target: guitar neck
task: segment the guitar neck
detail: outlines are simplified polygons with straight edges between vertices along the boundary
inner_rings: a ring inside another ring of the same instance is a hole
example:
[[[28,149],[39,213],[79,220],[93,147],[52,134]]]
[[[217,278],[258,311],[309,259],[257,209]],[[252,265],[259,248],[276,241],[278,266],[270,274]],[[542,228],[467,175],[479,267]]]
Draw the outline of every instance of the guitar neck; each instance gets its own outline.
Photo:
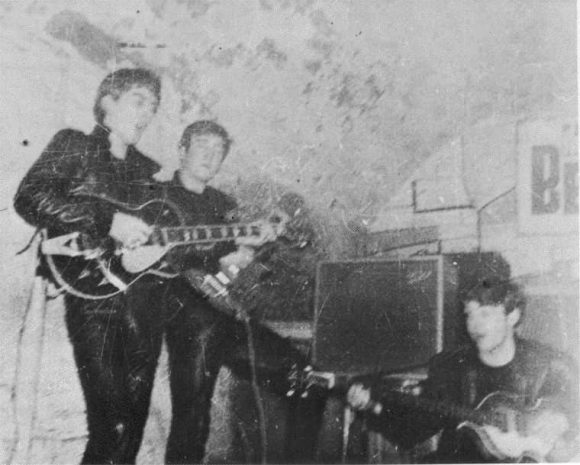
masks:
[[[237,224],[216,225],[160,227],[155,229],[150,238],[148,244],[165,246],[174,245],[187,245],[203,243],[212,243],[228,241],[232,241],[239,237],[244,237],[259,236],[261,232],[261,228],[259,224],[253,223],[239,223]]]
[[[383,400],[387,405],[393,403],[404,406],[424,412],[434,414],[454,420],[461,421],[468,421],[480,425],[488,424],[499,426],[503,419],[490,412],[479,411],[442,401],[436,401],[407,393],[395,391],[387,391],[384,396]]]
[[[437,401],[410,394],[412,393],[398,391],[391,388],[382,390],[381,402],[384,406],[393,405],[398,405],[422,412],[435,414],[450,419],[456,420],[460,422],[467,421],[480,425],[487,425],[503,426],[505,421],[504,416],[495,412],[490,412],[475,410],[465,407],[442,401]],[[307,375],[310,384],[346,393],[353,380],[351,376],[339,375],[327,372],[317,372],[313,371]]]

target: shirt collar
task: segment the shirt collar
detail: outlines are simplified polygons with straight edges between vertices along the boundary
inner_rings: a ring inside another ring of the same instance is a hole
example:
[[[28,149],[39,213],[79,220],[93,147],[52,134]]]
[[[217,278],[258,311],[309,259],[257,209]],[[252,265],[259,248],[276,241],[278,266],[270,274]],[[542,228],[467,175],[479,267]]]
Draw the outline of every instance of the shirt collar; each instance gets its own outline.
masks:
[[[96,124],[92,131],[91,136],[97,140],[98,145],[106,150],[110,149],[111,145],[109,137],[111,130],[107,127],[100,124]],[[134,156],[135,148],[132,144],[127,147],[127,154],[125,159],[129,158]],[[118,158],[112,157],[115,160],[119,160]]]
[[[99,141],[99,145],[101,145],[108,149],[110,148],[110,141],[109,139],[110,129],[103,125],[97,124],[93,129],[91,135]]]

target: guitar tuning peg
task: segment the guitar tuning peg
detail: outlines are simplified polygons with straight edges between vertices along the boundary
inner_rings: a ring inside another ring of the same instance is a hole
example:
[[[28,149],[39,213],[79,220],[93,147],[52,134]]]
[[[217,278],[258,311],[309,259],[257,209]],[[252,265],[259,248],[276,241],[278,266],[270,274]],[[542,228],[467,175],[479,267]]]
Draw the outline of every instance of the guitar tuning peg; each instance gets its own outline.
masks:
[[[291,397],[295,395],[296,394],[296,390],[293,388],[288,391],[287,390],[286,397]]]

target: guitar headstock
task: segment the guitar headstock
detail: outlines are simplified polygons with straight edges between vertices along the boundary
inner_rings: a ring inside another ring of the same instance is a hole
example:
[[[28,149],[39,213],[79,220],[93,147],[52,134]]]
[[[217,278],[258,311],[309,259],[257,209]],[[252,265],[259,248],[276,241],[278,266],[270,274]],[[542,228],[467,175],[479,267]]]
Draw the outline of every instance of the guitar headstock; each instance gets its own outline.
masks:
[[[280,208],[275,208],[267,218],[267,220],[273,227],[277,237],[286,239],[293,247],[302,248],[306,246],[312,242],[313,231],[308,226],[306,220],[299,209],[290,214]]]
[[[275,232],[277,237],[283,236],[286,232],[286,228],[289,221],[290,221],[290,217],[287,213],[280,209],[276,207],[266,219],[273,228]]]

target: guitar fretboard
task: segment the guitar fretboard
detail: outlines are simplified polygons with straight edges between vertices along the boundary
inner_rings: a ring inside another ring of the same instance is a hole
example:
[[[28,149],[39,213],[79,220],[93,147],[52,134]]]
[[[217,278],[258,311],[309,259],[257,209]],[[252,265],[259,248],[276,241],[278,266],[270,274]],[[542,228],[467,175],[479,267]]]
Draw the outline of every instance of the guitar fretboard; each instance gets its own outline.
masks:
[[[383,389],[382,394],[381,401],[387,409],[389,405],[397,405],[409,408],[415,410],[433,414],[461,422],[466,421],[479,425],[493,425],[505,430],[507,425],[506,413],[498,410],[480,410],[468,408],[460,405],[444,401],[439,401],[414,395],[410,393],[389,389]],[[307,376],[312,384],[327,388],[335,389],[346,392],[350,386],[351,380],[348,376],[340,375],[336,375],[329,376],[323,372],[313,372]],[[525,426],[525,418],[521,415],[516,415],[515,420],[519,430],[524,430]]]
[[[469,409],[461,406],[441,401],[435,401],[396,391],[390,391],[385,393],[385,401],[392,402],[426,412],[435,414],[459,421],[468,421],[480,425],[489,424],[501,427],[505,426],[505,416],[498,412],[487,412]]]
[[[163,246],[174,245],[184,245],[200,243],[211,243],[227,241],[232,241],[239,237],[257,236],[261,233],[261,229],[258,224],[250,223],[248,224],[208,225],[191,227],[191,226],[168,227],[156,228],[150,238],[148,245],[159,245]]]

